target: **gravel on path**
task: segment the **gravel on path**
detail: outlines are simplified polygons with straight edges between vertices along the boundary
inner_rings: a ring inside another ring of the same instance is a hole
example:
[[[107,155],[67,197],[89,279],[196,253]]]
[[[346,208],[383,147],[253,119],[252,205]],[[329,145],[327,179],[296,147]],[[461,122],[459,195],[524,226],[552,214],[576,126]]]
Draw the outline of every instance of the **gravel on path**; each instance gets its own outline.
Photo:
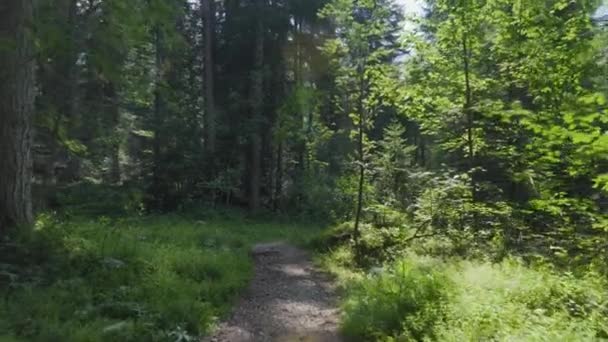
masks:
[[[227,320],[219,325],[218,329],[214,335],[204,340],[210,342],[293,342],[297,341],[316,342],[343,342],[338,332],[339,312],[336,306],[337,300],[334,289],[326,276],[316,271],[311,263],[309,254],[302,250],[286,243],[278,242],[257,245],[251,250],[255,263],[255,274],[247,290]]]

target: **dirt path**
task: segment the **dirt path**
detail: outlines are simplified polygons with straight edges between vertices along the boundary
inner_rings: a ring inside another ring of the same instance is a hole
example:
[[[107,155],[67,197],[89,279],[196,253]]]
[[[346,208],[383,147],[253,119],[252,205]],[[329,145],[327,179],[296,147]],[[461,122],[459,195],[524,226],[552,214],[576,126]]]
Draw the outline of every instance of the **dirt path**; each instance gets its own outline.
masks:
[[[338,333],[338,311],[335,306],[336,302],[335,293],[325,276],[315,271],[306,252],[285,243],[258,244],[252,251],[255,262],[255,275],[248,289],[227,321],[221,324],[216,334],[204,341],[223,342],[267,341],[288,342],[296,341],[323,342],[342,341]]]

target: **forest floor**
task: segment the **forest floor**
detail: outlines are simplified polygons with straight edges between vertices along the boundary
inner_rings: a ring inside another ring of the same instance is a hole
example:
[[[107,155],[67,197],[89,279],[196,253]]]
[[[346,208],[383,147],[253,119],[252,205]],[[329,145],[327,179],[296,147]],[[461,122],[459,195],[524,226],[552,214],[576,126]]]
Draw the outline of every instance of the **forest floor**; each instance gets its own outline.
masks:
[[[274,341],[283,342],[300,341],[319,342],[342,341],[338,332],[339,318],[335,289],[326,275],[319,272],[314,268],[308,253],[303,250],[283,242],[254,245],[251,253],[255,263],[254,276],[248,288],[227,320],[220,325],[215,335],[205,340],[216,342]]]

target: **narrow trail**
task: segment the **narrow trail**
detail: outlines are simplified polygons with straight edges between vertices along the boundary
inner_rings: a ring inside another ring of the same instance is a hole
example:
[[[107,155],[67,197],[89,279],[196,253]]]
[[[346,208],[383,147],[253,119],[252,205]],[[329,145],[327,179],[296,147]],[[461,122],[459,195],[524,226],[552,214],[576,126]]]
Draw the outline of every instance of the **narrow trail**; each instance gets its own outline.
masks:
[[[338,342],[343,341],[338,332],[339,312],[335,305],[337,301],[335,293],[327,277],[315,271],[309,256],[305,251],[284,243],[271,243],[256,245],[252,251],[255,262],[255,274],[248,289],[228,319],[220,325],[215,335],[205,340],[211,342],[264,342],[268,341],[285,342],[299,341],[314,342]]]

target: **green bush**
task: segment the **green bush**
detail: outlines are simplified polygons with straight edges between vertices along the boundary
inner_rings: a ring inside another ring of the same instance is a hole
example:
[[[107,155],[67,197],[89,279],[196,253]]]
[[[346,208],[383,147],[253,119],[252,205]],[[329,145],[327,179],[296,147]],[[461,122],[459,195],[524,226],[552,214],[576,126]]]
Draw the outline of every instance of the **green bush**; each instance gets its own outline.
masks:
[[[344,306],[345,314],[343,324],[344,333],[350,338],[365,340],[382,340],[392,337],[400,337],[409,340],[420,340],[433,337],[434,326],[440,322],[445,314],[445,304],[448,300],[452,286],[449,279],[433,268],[433,266],[405,259],[396,263],[386,272],[370,276],[364,279],[351,290]]]
[[[462,262],[453,265],[449,273],[452,280],[458,284],[459,293],[449,305],[449,318],[436,328],[436,333],[440,341],[477,341],[481,340],[522,341],[594,341],[608,338],[608,298],[606,281],[593,273],[582,277],[575,277],[570,274],[559,274],[547,267],[529,268],[517,260],[507,260],[499,264]]]
[[[474,200],[470,185],[470,177],[465,174],[458,174],[451,177],[445,177],[434,179],[431,186],[426,189],[417,200],[412,223],[415,227],[420,227],[423,234],[433,234],[435,239],[422,241],[423,244],[430,243],[424,251],[429,254],[445,256],[482,257],[488,255],[497,260],[506,255],[504,238],[509,236],[515,231],[519,224],[513,216],[513,209],[506,202],[484,202]]]
[[[599,274],[591,273],[579,277],[566,273],[561,274],[547,266],[527,266],[517,259],[507,259],[498,264],[453,259],[441,261],[410,256],[395,263],[386,271],[372,271],[375,275],[349,277],[350,286],[345,299],[343,328],[348,337],[355,340],[409,341],[596,341],[608,339],[608,283]],[[347,272],[328,268],[341,277],[349,276]],[[346,263],[340,263],[336,261],[327,265],[350,267]]]
[[[68,211],[91,217],[96,216],[108,216],[115,217],[130,214],[130,215],[139,214],[144,211],[144,203],[145,197],[144,193],[134,188],[112,186],[85,182],[81,182],[58,190],[53,201],[57,207],[64,208],[69,208]]]
[[[377,227],[368,223],[362,223],[359,228],[360,229],[359,252],[360,256],[358,260],[359,266],[366,267],[378,265],[384,262],[391,261],[404,254],[407,246],[404,241],[411,232],[404,227],[397,227],[393,226],[385,227]],[[342,246],[354,247],[353,235],[354,229],[354,222],[345,222],[334,226],[321,233],[313,242],[314,246],[320,250],[327,251]]]
[[[251,244],[263,240],[287,240],[300,243],[317,231],[292,224],[245,221],[242,214],[228,218],[209,217],[207,221],[190,219],[175,215],[151,216],[119,216],[88,219],[80,213],[70,218],[46,214],[40,216],[33,231],[0,243],[0,296],[4,299],[0,304],[0,341],[176,341],[180,337],[188,336],[194,339],[210,330],[220,316],[224,314],[247,284],[252,272],[249,251]]]
[[[388,227],[378,228],[368,224],[361,225],[361,236],[359,245],[360,253],[360,264],[363,266],[370,266],[379,265],[383,263],[392,261],[405,253],[407,246],[404,242],[408,232],[405,228],[399,227]]]

